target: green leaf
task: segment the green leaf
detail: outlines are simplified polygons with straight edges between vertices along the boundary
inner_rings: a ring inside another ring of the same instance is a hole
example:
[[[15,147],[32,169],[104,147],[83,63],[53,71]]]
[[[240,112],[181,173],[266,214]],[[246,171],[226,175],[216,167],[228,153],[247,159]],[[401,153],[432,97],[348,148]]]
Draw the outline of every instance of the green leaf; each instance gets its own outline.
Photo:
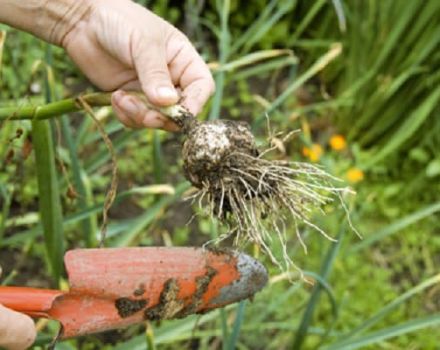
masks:
[[[312,322],[313,313],[319,302],[320,296],[324,283],[319,283],[314,286],[299,326],[292,344],[292,349],[296,350],[300,350],[305,340]],[[339,233],[337,237],[337,242],[332,242],[322,263],[319,276],[320,276],[320,280],[325,282],[329,275],[337,255],[343,238],[345,234],[345,225],[342,225]]]
[[[216,1],[216,5],[217,9],[220,19],[221,24],[219,42],[218,46],[219,48],[219,62],[222,67],[227,62],[230,52],[230,39],[229,24],[230,0],[225,0],[221,2]],[[209,120],[217,119],[219,118],[221,109],[221,104],[223,97],[225,82],[225,73],[222,71],[216,73],[215,78],[216,91],[212,100],[212,104],[211,109],[209,115]]]
[[[420,318],[402,323],[398,325],[380,330],[359,338],[335,343],[330,346],[321,348],[323,350],[352,350],[381,342],[392,338],[419,330],[425,328],[440,326],[440,315],[432,315],[426,317]]]
[[[382,160],[389,155],[397,150],[403,143],[409,139],[429,116],[433,110],[438,106],[440,95],[440,88],[435,89],[417,109],[413,111],[409,117],[405,119],[403,123],[388,142],[365,164],[363,168],[367,169]]]
[[[77,191],[77,202],[76,204],[77,208],[86,208],[92,205],[91,192],[87,175],[84,170],[82,163],[77,154],[77,148],[69,119],[65,114],[61,119],[61,129],[68,149],[73,177],[74,190]],[[96,243],[95,233],[97,229],[97,215],[91,215],[80,222],[85,245],[87,247],[93,247]]]
[[[232,350],[236,349],[237,343],[244,317],[244,313],[246,304],[245,300],[239,303],[237,307],[237,311],[233,327],[232,328],[232,332],[228,340],[227,341],[227,348],[228,350]],[[223,340],[226,341],[226,339]]]
[[[32,121],[32,137],[36,163],[36,168],[38,184],[39,200],[39,208],[44,234],[46,250],[52,274],[55,281],[59,281],[63,267],[64,242],[63,231],[62,207],[60,199],[58,180],[55,164],[54,144],[49,121]]]
[[[370,328],[377,323],[392,311],[412,297],[420,293],[430,287],[436,285],[440,283],[440,274],[438,274],[417,285],[401,295],[385,306],[375,314],[368,319],[363,322],[358,326],[350,331],[347,335],[343,335],[342,338],[346,339],[351,338],[355,335],[364,331]]]
[[[367,238],[351,247],[348,252],[349,254],[357,252],[385,238],[386,237],[396,233],[412,224],[413,224],[439,211],[440,211],[440,202],[435,202],[437,203],[432,204],[394,222],[390,225],[382,229],[378,232],[374,234],[370,235],[366,235]]]
[[[49,121],[38,121],[32,121],[32,137],[35,156],[39,198],[39,208],[42,224],[44,231],[45,245],[51,272],[56,284],[58,284],[63,270],[64,240],[63,227],[62,206],[60,197],[58,180],[55,162],[55,146],[51,127]],[[46,59],[48,66],[46,70],[45,85],[46,83],[46,102],[51,102],[54,94],[54,84],[53,73],[51,69],[52,57],[51,48],[49,44],[46,47]]]
[[[426,175],[431,178],[435,177],[440,175],[440,159],[433,159],[428,165],[426,169]]]
[[[339,56],[342,50],[340,43],[335,43],[330,49],[330,50],[316,60],[317,61],[300,76],[296,79],[285,89],[283,93],[278,96],[270,105],[266,110],[264,114],[258,119],[265,120],[265,116],[281,106],[282,103],[289,97],[291,97],[294,92],[312,77],[316,74],[322,70],[332,61]]]
[[[146,227],[158,217],[159,217],[166,207],[175,201],[181,196],[184,191],[190,187],[189,183],[185,182],[176,187],[175,194],[162,197],[151,207],[142,215],[141,215],[133,221],[133,225],[125,232],[122,234],[118,235],[115,239],[111,241],[110,245],[115,247],[122,246],[128,246],[132,244],[139,234],[140,235],[146,228]]]

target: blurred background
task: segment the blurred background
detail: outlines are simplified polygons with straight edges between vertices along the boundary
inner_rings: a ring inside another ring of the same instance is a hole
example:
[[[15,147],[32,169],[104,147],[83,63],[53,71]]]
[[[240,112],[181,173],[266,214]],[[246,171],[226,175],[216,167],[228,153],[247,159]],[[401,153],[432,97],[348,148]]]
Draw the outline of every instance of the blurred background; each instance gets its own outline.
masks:
[[[273,132],[302,131],[294,139],[279,147],[278,159],[312,162],[320,165],[358,193],[345,199],[352,221],[364,238],[360,240],[350,228],[339,202],[325,208],[326,215],[317,212],[312,221],[339,241],[332,243],[313,230],[304,227],[301,233],[309,249],[306,255],[295,237],[294,229],[288,229],[290,257],[312,283],[301,281],[296,270],[283,273],[252,245],[245,249],[264,263],[270,271],[269,285],[253,299],[206,315],[142,325],[58,343],[58,349],[440,349],[440,330],[440,1],[256,0],[251,2],[187,0],[183,1],[138,1],[185,32],[209,64],[216,79],[217,91],[200,117],[204,119],[224,118],[249,121],[262,147],[269,144],[265,118],[268,114]],[[67,248],[97,246],[103,201],[111,179],[111,156],[92,119],[81,113],[75,113],[48,121],[47,143],[32,133],[30,121],[0,121],[0,263],[3,269],[2,284],[47,287],[67,286],[60,259]],[[107,107],[95,110],[112,142],[118,159],[119,185],[116,201],[110,211],[107,246],[198,246],[216,237],[222,229],[202,214],[187,224],[198,209],[183,199],[189,187],[181,169],[180,136],[160,131],[124,129]],[[94,90],[59,47],[51,47],[27,34],[0,25],[0,107],[36,105]],[[57,332],[56,322],[37,321],[39,332],[36,350],[45,346]]]

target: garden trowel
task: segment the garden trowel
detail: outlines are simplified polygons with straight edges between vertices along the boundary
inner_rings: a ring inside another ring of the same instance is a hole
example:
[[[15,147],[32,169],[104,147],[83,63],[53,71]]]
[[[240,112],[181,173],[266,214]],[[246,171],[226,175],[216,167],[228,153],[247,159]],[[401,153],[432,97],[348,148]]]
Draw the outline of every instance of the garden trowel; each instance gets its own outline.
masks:
[[[34,317],[44,317],[57,320],[64,326],[62,336],[66,338],[109,330],[148,320],[157,320],[181,318],[191,314],[200,313],[251,297],[267,284],[267,272],[259,262],[244,254],[228,250],[213,250],[201,248],[182,248],[141,247],[133,248],[80,249],[68,251],[64,257],[70,288],[67,292],[56,290],[6,286],[0,286],[0,303],[10,308]]]

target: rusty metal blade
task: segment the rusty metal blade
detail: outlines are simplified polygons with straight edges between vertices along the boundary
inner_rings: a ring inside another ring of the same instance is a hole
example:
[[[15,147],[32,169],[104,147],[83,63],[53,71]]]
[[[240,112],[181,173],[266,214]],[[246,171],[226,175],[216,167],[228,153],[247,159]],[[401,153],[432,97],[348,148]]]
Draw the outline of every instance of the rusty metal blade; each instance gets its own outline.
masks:
[[[158,320],[184,317],[190,314],[205,312],[252,296],[267,283],[267,272],[261,264],[247,255],[227,250],[215,251],[198,248],[155,248],[127,248],[81,249],[66,252],[65,262],[71,288],[69,293],[56,299],[50,312],[51,316],[61,322],[64,327],[64,337],[70,337],[84,334],[88,334],[121,327],[146,320]]]

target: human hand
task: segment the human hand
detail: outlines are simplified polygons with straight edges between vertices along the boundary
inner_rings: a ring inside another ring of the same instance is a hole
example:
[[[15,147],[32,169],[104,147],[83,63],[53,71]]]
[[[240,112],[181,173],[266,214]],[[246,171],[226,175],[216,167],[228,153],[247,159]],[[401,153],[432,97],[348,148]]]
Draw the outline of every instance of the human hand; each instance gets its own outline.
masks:
[[[141,127],[162,128],[168,130],[176,130],[178,126],[155,110],[149,110],[141,100],[133,96],[125,94],[122,90],[142,90],[150,102],[158,106],[165,106],[177,103],[181,98],[181,102],[192,114],[198,114],[207,100],[214,90],[214,83],[208,67],[184,34],[167,22],[141,6],[129,0],[96,0],[88,3],[89,8],[75,25],[67,30],[59,44],[65,48],[69,55],[88,78],[101,89],[109,91],[118,90],[112,94],[112,105],[122,123],[129,127],[137,128]]]
[[[21,313],[9,309],[0,304],[0,348],[2,347],[9,350],[19,350],[26,349],[31,346],[35,339],[36,335],[36,330],[33,322],[31,318]],[[0,266],[0,276],[2,271]]]

